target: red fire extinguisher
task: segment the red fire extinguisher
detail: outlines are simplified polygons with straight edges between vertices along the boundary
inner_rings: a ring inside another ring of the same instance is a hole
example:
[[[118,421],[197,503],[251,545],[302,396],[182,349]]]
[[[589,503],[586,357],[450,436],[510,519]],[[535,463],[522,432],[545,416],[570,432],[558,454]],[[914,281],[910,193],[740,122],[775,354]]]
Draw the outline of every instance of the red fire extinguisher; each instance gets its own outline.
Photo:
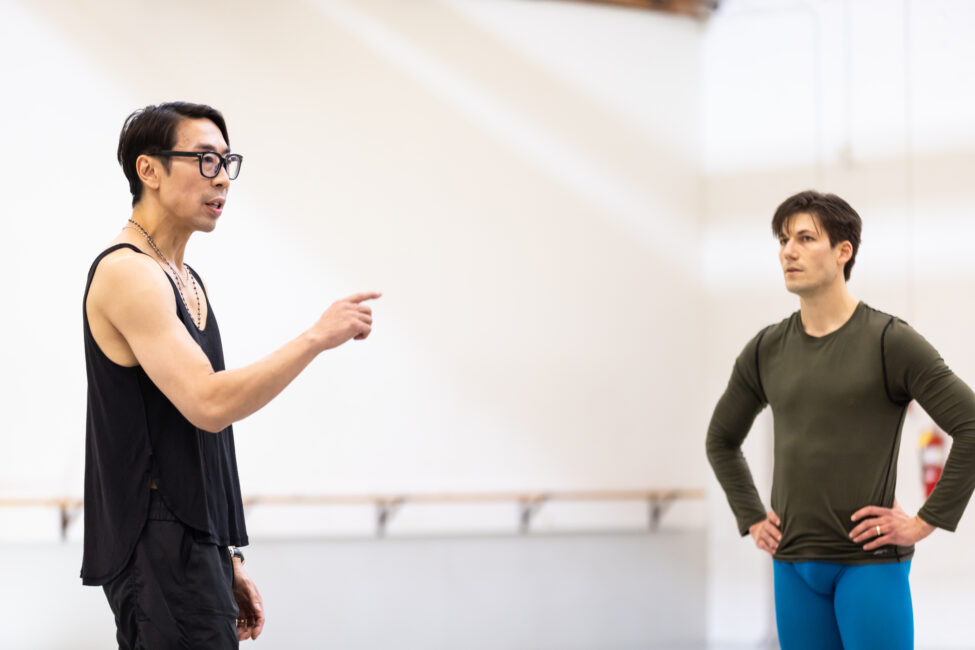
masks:
[[[922,480],[926,498],[930,495],[942,474],[945,460],[945,443],[944,434],[934,429],[928,429],[922,432],[919,442],[920,446],[920,456],[922,472]]]

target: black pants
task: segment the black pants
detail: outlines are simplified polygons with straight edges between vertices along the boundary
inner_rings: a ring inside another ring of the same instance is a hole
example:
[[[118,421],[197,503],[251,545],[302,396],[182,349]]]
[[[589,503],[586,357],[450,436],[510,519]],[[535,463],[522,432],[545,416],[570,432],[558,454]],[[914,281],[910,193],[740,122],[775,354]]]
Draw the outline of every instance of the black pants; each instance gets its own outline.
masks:
[[[116,620],[119,650],[140,650],[201,649],[212,650],[235,649],[239,647],[236,624],[238,610],[233,594],[233,563],[225,548],[195,541],[193,531],[176,519],[156,490],[152,490],[148,520],[129,562],[121,574],[103,587]]]

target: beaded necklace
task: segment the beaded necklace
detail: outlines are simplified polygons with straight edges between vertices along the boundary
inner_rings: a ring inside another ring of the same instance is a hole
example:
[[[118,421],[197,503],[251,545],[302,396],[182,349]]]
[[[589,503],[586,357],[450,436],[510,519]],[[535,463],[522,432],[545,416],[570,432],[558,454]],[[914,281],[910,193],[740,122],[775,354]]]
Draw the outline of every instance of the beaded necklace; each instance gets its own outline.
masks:
[[[177,271],[174,265],[162,253],[146,230],[138,223],[130,218],[127,222],[132,225],[124,228],[129,228],[137,231],[142,234],[161,261],[165,263],[173,276],[180,296],[187,311],[190,312],[190,307],[183,290],[185,282]],[[191,271],[187,270],[186,273],[192,286],[196,300],[196,316],[194,320],[197,329],[201,329],[203,325],[202,320],[201,305],[197,283]]]

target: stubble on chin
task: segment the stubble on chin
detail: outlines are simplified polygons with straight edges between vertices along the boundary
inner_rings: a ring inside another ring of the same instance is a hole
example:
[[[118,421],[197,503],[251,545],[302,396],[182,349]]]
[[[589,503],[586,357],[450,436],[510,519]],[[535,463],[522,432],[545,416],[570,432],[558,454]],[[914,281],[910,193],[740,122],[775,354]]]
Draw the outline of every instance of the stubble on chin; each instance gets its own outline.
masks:
[[[804,291],[805,287],[800,282],[792,281],[791,282],[787,277],[784,281],[785,287],[788,292],[797,295],[802,295]]]

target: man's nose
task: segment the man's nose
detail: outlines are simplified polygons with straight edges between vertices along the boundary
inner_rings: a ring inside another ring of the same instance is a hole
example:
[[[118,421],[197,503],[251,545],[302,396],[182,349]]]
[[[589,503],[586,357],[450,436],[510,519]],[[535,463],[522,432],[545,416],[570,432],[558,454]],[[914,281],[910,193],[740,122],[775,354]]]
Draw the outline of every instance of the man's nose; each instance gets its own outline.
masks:
[[[213,185],[218,186],[224,187],[229,186],[230,181],[228,172],[226,164],[221,164],[219,171],[217,175],[211,179]]]

